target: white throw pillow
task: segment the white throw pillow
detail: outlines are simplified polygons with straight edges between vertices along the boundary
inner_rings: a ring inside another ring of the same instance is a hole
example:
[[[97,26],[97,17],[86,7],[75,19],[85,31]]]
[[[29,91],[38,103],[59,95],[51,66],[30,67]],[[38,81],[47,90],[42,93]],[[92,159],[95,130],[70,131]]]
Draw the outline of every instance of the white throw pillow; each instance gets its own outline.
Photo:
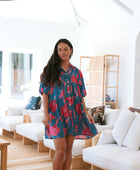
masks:
[[[135,114],[128,110],[122,110],[120,113],[118,118],[114,126],[114,128],[112,132],[112,135],[115,140],[118,144],[120,146],[122,145],[125,137],[132,122],[136,116]]]
[[[40,112],[41,113],[29,114],[29,115],[31,119],[31,122],[34,123],[38,122],[42,123],[43,121],[43,117],[44,115],[42,111],[42,113]]]
[[[119,115],[121,110],[119,109],[115,109],[105,108],[105,114],[104,112],[105,118],[105,124],[110,125],[114,125]]]
[[[116,142],[115,141],[112,135],[112,130],[103,130],[99,139],[97,145],[107,144],[111,144]]]
[[[19,115],[22,115],[22,108],[20,107],[8,107],[8,110],[7,115],[11,115],[9,116],[14,115],[12,116],[17,115],[15,116]]]
[[[136,113],[132,113],[137,115],[136,116],[136,117],[133,121],[126,136],[124,140],[123,145],[128,147],[133,150],[139,150],[140,146],[140,114]]]

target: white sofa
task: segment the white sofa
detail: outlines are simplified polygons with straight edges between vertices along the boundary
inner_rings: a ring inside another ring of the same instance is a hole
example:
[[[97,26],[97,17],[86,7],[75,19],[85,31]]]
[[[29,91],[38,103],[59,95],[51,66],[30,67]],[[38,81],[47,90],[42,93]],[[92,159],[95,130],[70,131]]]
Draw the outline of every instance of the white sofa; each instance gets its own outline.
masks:
[[[96,146],[94,146],[83,149],[83,159],[84,161],[89,163],[92,165],[91,168],[92,170],[96,169],[96,170],[100,169],[113,170],[140,170],[140,114],[136,113],[133,113],[127,110],[122,110],[117,120],[113,129],[111,130],[103,130]]]
[[[5,135],[9,135],[14,134],[14,139],[21,139],[21,136],[16,133],[16,126],[23,123],[24,121],[24,115],[31,114],[35,114],[39,112],[39,113],[42,112],[42,108],[37,110],[27,110],[20,106],[21,107],[15,106],[17,107],[8,107],[7,112],[6,110],[5,116],[1,117],[0,120],[0,128],[2,128],[2,134]]]
[[[23,123],[16,126],[16,132],[22,136],[30,139],[36,142],[41,141],[43,141],[43,137],[45,132],[44,131],[44,127],[43,123],[39,122],[35,122],[37,123]]]
[[[0,128],[2,128],[2,134],[5,135],[9,135],[13,134],[12,135],[14,134],[14,139],[19,139],[20,137],[20,136],[16,134],[16,125],[17,125],[23,122],[22,107],[8,107],[8,109],[5,113],[5,116],[1,117],[0,120]]]
[[[16,133],[23,137],[23,144],[26,145],[37,143],[38,147],[37,145],[37,151],[39,152],[43,152],[48,151],[48,148],[44,147],[43,141],[45,130],[45,128],[43,122],[43,112],[37,112],[39,113],[35,112],[37,113],[33,113],[25,115],[24,116],[24,123],[22,123],[16,126]]]

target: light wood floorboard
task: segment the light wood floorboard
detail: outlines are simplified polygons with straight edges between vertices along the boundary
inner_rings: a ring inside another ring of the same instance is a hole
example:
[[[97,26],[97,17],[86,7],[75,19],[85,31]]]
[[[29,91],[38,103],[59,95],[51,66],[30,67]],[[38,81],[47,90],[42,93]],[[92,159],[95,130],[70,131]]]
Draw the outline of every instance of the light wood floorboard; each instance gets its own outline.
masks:
[[[0,138],[4,139],[10,142],[10,144],[8,147],[8,156],[7,160],[8,160],[7,166],[7,170],[53,170],[52,167],[52,159],[50,159],[49,154],[49,152],[43,152],[41,153],[37,152],[37,146],[36,144],[30,145],[24,145],[22,140],[14,140],[13,136],[2,136],[1,132],[1,128],[0,130]],[[90,170],[90,168],[85,168],[83,169],[72,169],[75,170]]]

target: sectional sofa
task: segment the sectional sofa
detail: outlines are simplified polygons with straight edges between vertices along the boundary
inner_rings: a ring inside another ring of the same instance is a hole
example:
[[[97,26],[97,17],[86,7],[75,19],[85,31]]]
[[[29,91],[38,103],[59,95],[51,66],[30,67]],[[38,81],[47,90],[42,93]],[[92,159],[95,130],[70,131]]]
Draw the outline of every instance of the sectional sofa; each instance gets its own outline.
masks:
[[[83,149],[83,160],[88,163],[91,164],[91,170],[104,170],[102,169],[111,170],[140,170],[140,114],[136,112],[134,113],[128,110],[122,110],[120,113],[118,118],[115,124],[113,129],[109,130],[103,130],[100,136],[96,146],[94,146]]]
[[[2,135],[13,135],[14,137],[14,139],[21,139],[21,138],[16,132],[16,125],[23,123],[22,107],[8,107],[8,108],[5,112],[5,116],[1,117],[0,120],[0,128],[2,128]]]
[[[38,144],[37,151],[48,151],[48,149],[49,147],[50,157],[53,157],[55,150],[53,140],[49,139],[49,140],[44,139],[44,126],[42,122],[43,122],[43,110],[40,110],[34,111],[22,109],[20,115],[15,115],[20,117],[22,117],[22,121],[15,123],[15,121],[11,121],[12,124],[14,124],[14,129],[5,129],[5,127],[0,123],[0,127],[2,125],[3,131],[9,131],[13,130],[16,134],[17,135],[23,138],[23,143],[26,144],[31,144],[36,143]],[[89,166],[89,164],[83,162],[82,153],[84,148],[86,148],[92,146],[92,142],[95,143],[96,143],[96,139],[97,137],[92,138],[94,139],[84,140],[75,140],[73,150],[73,158],[72,167],[75,168],[79,168],[87,166]],[[96,124],[96,127],[99,133],[100,133],[104,130],[114,129],[113,128],[115,123],[118,118],[120,111],[119,109],[105,109],[105,125],[100,125]],[[9,115],[9,114],[6,116],[13,116],[13,120],[15,119],[14,115]],[[5,125],[7,122],[8,121],[5,121]],[[44,146],[45,144],[45,148]]]
[[[2,134],[5,135],[13,135],[15,140],[20,139],[21,139],[21,136],[16,133],[16,126],[25,122],[26,116],[23,115],[26,115],[33,114],[33,115],[37,113],[41,113],[42,112],[42,108],[41,108],[37,110],[27,110],[23,107],[18,107],[18,106],[16,107],[8,107],[6,111],[5,112],[5,116],[1,117],[0,120],[0,128],[2,128]]]

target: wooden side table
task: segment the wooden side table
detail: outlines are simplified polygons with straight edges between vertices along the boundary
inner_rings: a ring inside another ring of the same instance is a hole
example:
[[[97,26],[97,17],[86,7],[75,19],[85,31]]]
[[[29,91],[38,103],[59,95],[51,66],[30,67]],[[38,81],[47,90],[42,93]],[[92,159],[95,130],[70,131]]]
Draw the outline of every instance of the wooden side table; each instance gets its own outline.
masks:
[[[7,141],[2,139],[0,139],[0,144],[1,158],[1,170],[7,170],[7,146],[11,144]]]

